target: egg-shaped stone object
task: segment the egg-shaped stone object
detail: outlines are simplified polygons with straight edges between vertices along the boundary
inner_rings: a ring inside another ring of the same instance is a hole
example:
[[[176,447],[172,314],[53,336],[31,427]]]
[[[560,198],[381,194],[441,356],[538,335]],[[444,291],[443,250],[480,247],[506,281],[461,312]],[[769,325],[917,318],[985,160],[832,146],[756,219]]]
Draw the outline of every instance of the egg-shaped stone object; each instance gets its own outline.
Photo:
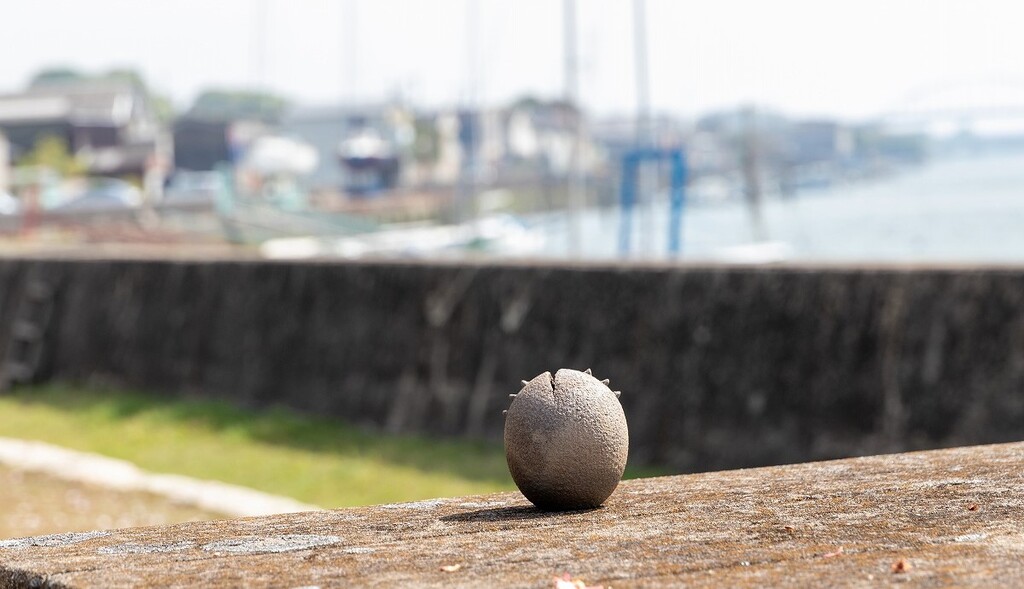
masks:
[[[602,381],[593,377],[589,369],[581,371],[560,368],[553,377],[549,371],[523,383],[523,389],[515,395],[506,415],[504,441],[507,461],[512,478],[524,496],[540,509],[550,511],[575,510],[599,507],[615,490],[623,474],[628,454],[628,428],[618,394],[609,388],[607,380]]]

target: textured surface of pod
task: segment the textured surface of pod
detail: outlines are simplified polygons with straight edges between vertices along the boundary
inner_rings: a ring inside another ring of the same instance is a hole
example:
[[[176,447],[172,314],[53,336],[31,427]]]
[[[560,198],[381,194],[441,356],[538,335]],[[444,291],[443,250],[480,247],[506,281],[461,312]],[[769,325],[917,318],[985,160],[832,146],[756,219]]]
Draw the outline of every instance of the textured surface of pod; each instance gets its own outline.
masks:
[[[523,494],[540,509],[555,511],[593,508],[601,505],[616,488],[625,468],[628,451],[628,430],[624,414],[616,395],[601,381],[586,372],[560,368],[554,376],[546,372],[527,382],[513,400],[506,414],[504,440],[508,465],[513,479]]]

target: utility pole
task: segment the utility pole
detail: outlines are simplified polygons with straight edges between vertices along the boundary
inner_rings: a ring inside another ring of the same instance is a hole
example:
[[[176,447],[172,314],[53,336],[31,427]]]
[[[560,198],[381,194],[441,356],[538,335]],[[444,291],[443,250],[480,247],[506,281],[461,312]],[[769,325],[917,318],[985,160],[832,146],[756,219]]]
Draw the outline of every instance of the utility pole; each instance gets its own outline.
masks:
[[[755,241],[761,242],[766,240],[767,234],[761,208],[762,192],[760,177],[760,142],[756,122],[756,109],[751,106],[743,110],[743,125],[741,153],[741,165],[744,181],[744,195],[747,202],[751,223],[752,234]]]
[[[10,181],[10,145],[5,135],[0,130],[0,193],[8,192]]]
[[[650,116],[650,103],[646,11],[646,0],[634,0],[634,58],[637,110],[636,140],[640,147],[649,147],[651,141]]]
[[[359,78],[358,59],[358,0],[348,0],[345,5],[347,14],[345,25],[345,64],[347,88],[345,94],[348,98],[350,105],[356,103],[358,95]]]
[[[268,0],[257,0],[255,4],[253,45],[254,59],[254,81],[259,91],[266,91],[267,74],[267,45],[268,11]]]
[[[577,33],[577,9],[575,0],[563,0],[565,77],[564,100],[568,108],[566,115],[569,119],[573,134],[573,144],[571,149],[570,166],[567,176],[568,234],[568,248],[570,256],[577,257],[581,254],[582,233],[580,216],[585,205],[586,193],[586,182],[583,157],[584,137],[583,111],[579,88],[579,63]]]

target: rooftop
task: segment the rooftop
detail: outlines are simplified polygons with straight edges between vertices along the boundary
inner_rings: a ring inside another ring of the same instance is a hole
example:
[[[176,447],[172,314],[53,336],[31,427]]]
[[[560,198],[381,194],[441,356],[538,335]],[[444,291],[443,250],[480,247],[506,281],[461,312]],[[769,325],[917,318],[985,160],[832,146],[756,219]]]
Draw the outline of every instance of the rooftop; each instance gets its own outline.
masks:
[[[133,102],[138,98],[139,90],[132,83],[119,81],[76,81],[76,82],[48,84],[16,94],[0,95],[0,124],[32,123],[56,120],[68,120],[85,125],[124,125],[130,117]]]

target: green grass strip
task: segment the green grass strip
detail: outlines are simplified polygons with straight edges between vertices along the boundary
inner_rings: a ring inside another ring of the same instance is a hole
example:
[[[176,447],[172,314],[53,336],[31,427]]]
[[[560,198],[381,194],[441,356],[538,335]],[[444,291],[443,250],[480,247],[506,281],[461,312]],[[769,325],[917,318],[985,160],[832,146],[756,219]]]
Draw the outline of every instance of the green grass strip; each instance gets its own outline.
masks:
[[[0,398],[0,436],[37,440],[130,461],[143,469],[233,483],[327,507],[353,506],[514,490],[500,444],[368,432],[337,420],[307,416],[283,409],[259,410],[240,409],[222,402],[172,398],[138,393],[56,385],[18,389]]]

